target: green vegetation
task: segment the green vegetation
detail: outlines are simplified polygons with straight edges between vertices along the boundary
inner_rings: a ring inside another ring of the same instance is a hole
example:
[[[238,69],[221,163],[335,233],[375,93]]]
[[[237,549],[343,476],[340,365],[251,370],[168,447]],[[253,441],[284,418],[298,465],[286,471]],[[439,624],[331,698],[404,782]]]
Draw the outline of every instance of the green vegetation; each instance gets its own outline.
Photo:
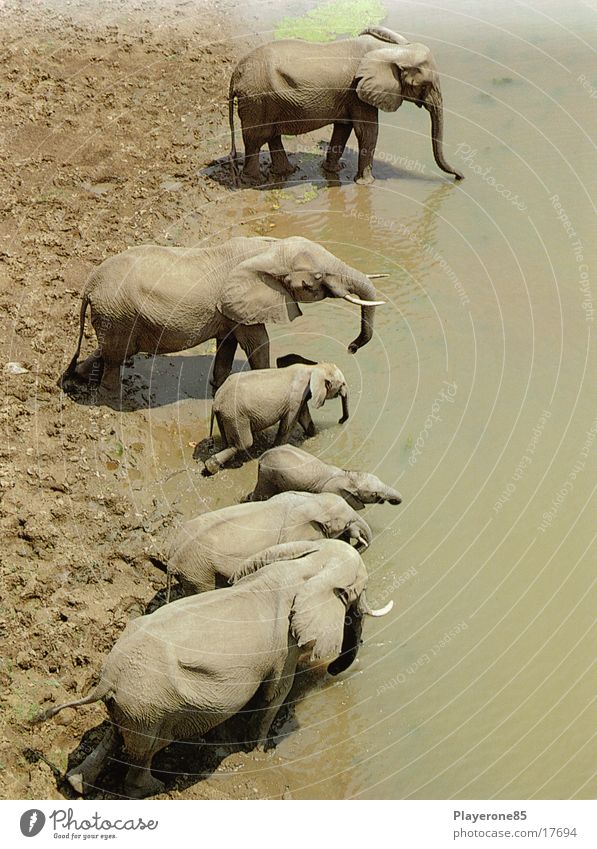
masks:
[[[356,36],[366,27],[380,24],[385,18],[387,13],[384,3],[379,0],[329,0],[298,18],[289,17],[282,20],[274,31],[276,39],[297,38],[317,42],[334,40],[340,36]]]

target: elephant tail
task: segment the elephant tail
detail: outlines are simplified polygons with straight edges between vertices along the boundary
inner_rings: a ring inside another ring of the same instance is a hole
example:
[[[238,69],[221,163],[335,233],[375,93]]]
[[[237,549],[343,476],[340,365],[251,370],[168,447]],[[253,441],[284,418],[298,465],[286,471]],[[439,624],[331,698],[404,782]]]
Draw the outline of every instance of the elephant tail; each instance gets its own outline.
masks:
[[[71,361],[63,375],[61,380],[71,377],[75,372],[76,367],[80,353],[84,332],[87,308],[89,304],[89,298],[87,294],[83,294],[80,312],[80,317],[79,334],[77,346],[75,353]]]
[[[215,412],[212,403],[212,407],[210,417],[210,421],[209,438],[211,439],[213,438],[214,424],[215,416]]]
[[[152,554],[147,555],[147,557],[152,564],[154,566],[166,574],[166,603],[170,602],[172,586],[173,574],[168,565],[162,559]]]
[[[113,691],[112,687],[109,683],[102,679],[94,689],[84,698],[64,703],[42,711],[30,720],[31,725],[39,724],[51,718],[66,708],[76,708],[80,706],[93,703],[101,700],[105,700],[108,696],[113,695]]]
[[[235,137],[234,114],[234,101],[237,94],[235,89],[236,79],[236,74],[233,72],[229,86],[228,105],[229,123],[231,139],[230,160],[230,164],[233,182],[236,186],[238,183],[237,153]]]

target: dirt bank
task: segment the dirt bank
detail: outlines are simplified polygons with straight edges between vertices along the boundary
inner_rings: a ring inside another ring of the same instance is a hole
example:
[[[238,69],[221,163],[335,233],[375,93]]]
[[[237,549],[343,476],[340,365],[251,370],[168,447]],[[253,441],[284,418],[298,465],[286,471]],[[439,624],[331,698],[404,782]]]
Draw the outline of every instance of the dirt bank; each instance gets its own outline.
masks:
[[[0,228],[2,435],[0,446],[0,560],[3,576],[0,622],[2,725],[0,752],[2,798],[60,798],[70,793],[56,777],[52,765],[61,773],[98,739],[105,712],[99,704],[31,729],[26,723],[41,703],[57,702],[86,692],[98,673],[102,659],[130,617],[141,614],[164,585],[163,577],[143,556],[148,537],[162,531],[172,519],[151,493],[133,492],[121,474],[120,414],[107,404],[80,404],[61,394],[55,382],[72,353],[78,321],[79,292],[91,265],[131,244],[182,242],[190,221],[196,236],[218,227],[218,202],[229,191],[201,173],[207,163],[227,150],[226,92],[231,65],[247,45],[241,40],[231,41],[225,27],[229,6],[224,2],[111,2],[107,11],[94,0],[47,0],[42,4],[7,1],[0,10],[4,34],[0,55],[4,133],[0,156],[2,221]],[[215,746],[170,748],[159,760],[171,798],[284,796],[284,783],[276,755],[235,753],[217,741]],[[117,767],[103,785],[118,788]],[[203,781],[191,773],[203,771],[208,775]],[[146,409],[129,414],[146,418]]]

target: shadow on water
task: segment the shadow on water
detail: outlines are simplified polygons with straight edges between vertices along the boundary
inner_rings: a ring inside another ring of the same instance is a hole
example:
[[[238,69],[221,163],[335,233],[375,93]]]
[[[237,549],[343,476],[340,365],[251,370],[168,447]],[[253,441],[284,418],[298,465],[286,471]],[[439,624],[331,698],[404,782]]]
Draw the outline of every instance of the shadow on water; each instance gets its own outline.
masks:
[[[81,405],[92,406],[100,403],[120,412],[125,412],[169,406],[186,399],[203,400],[212,400],[212,390],[210,382],[214,359],[212,354],[191,356],[179,355],[160,355],[142,354],[134,357],[132,365],[125,365],[121,371],[121,380],[119,386],[113,389],[106,387],[93,390],[84,386],[73,385],[64,389],[71,398]],[[238,372],[248,367],[247,361],[238,359],[234,362],[232,372]]]

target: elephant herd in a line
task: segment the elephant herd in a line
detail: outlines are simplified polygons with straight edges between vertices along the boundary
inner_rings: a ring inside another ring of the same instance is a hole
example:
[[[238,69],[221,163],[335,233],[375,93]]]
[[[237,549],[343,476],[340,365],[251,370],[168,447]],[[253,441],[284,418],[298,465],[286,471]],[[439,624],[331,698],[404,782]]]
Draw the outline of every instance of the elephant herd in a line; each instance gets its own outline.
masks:
[[[308,403],[319,409],[327,399],[341,398],[343,423],[348,417],[348,389],[339,367],[288,354],[271,369],[266,323],[287,323],[301,315],[299,304],[341,297],[361,307],[361,328],[348,350],[354,353],[372,338],[375,308],[383,303],[369,276],[345,264],[321,246],[303,238],[235,237],[214,248],[178,248],[153,245],[134,248],[103,261],[90,275],[83,291],[77,351],[61,379],[63,389],[114,382],[123,363],[138,351],[156,354],[182,351],[215,337],[212,422],[217,421],[223,447],[205,461],[204,474],[214,474],[237,454],[250,448],[255,433],[277,424],[275,446],[260,457],[256,489],[239,504],[203,514],[182,525],[164,561],[151,559],[167,571],[169,603],[172,578],[177,578],[185,596],[129,623],[106,659],[98,685],[87,697],[48,709],[37,718],[46,720],[63,709],[103,700],[112,721],[100,744],[66,776],[78,794],[93,786],[108,760],[122,743],[128,768],[124,791],[135,798],[160,792],[164,785],[150,773],[153,755],[172,741],[198,737],[242,710],[248,740],[265,747],[273,720],[291,688],[301,651],[309,651],[311,660],[329,661],[328,670],[333,676],[348,668],[358,653],[364,615],[382,615],[392,609],[372,610],[366,598],[367,572],[360,553],[372,542],[371,527],[356,513],[368,503],[401,503],[401,495],[371,474],[339,469],[287,443],[297,423],[308,437],[315,433]],[[275,173],[292,171],[281,142],[281,134],[297,134],[335,124],[324,168],[335,172],[352,128],[359,143],[358,183],[369,183],[377,130],[377,109],[394,110],[407,99],[431,113],[434,156],[441,169],[461,177],[445,163],[442,148],[443,111],[437,72],[429,50],[381,27],[369,29],[356,38],[322,45],[286,40],[256,49],[237,65],[230,84],[231,165],[237,179],[232,109],[237,98],[245,148],[244,178],[259,178],[259,150],[267,141]],[[99,346],[84,362],[78,363],[88,306]],[[238,344],[245,352],[252,370],[230,375]]]

